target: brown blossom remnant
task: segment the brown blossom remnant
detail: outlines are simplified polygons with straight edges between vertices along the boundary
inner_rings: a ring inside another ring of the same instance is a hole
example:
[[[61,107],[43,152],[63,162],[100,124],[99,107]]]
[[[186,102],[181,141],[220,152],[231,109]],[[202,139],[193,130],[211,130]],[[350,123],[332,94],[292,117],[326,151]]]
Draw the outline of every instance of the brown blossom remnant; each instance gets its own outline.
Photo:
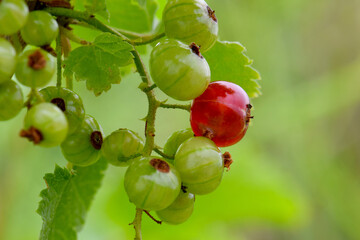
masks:
[[[99,131],[95,131],[91,133],[90,137],[90,141],[92,145],[96,150],[100,150],[103,142],[103,138],[101,132]]]
[[[214,11],[208,6],[207,5],[208,16],[214,20],[216,23],[217,21],[217,19],[215,15],[215,11]]]
[[[249,120],[254,118],[254,116],[251,116],[251,112],[252,106],[251,104],[247,104],[246,107],[247,108],[246,111],[246,126],[248,126],[250,122],[251,121]]]
[[[168,173],[170,172],[170,168],[169,164],[165,161],[160,159],[151,159],[149,163],[150,163],[150,165],[154,167],[157,170],[163,173]]]
[[[64,99],[60,98],[53,98],[50,102],[57,106],[59,108],[64,112],[66,111],[66,107]]]
[[[229,152],[225,152],[222,156],[225,169],[226,167],[228,172],[230,169],[230,167],[233,162],[232,157],[231,159],[231,154]]]
[[[28,56],[28,66],[33,69],[36,70],[40,70],[44,68],[45,68],[46,64],[46,60],[44,56],[41,52],[40,50],[36,50],[36,51]]]
[[[214,139],[214,135],[213,132],[209,130],[205,130],[203,133],[203,136],[210,139],[210,141],[213,137]]]
[[[196,45],[198,44],[193,43],[192,42],[189,46],[193,53],[194,53],[201,58],[203,58],[203,57],[200,52],[200,46]]]
[[[43,139],[43,137],[40,131],[33,127],[28,128],[30,129],[24,130],[26,129],[21,130],[20,135],[19,133],[20,137],[28,138],[27,139],[32,142],[36,145],[40,143]]]
[[[187,188],[189,188],[183,185],[181,185],[181,189],[183,193],[187,193]]]

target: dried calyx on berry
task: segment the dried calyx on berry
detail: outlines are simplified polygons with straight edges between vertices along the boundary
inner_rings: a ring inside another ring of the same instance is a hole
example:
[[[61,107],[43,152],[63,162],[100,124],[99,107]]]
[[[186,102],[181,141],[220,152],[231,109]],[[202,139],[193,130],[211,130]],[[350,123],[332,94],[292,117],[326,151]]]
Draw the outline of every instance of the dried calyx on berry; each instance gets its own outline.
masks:
[[[230,169],[230,167],[233,162],[231,155],[229,152],[225,152],[222,156],[223,158],[224,167],[228,169],[226,170],[229,171]]]

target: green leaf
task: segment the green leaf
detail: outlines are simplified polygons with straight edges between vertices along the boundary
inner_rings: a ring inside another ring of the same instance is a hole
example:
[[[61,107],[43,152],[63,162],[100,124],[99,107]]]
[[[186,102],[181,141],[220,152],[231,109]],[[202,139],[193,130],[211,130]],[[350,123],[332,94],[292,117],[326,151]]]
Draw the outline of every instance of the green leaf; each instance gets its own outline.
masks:
[[[242,87],[247,93],[251,97],[257,97],[261,94],[260,90],[260,86],[257,81],[261,79],[259,72],[251,66],[253,61],[248,58],[245,54],[246,49],[240,43],[236,42],[224,42],[218,41],[210,50],[203,54],[209,65],[211,70],[211,80],[214,81],[222,80],[232,82]]]
[[[110,12],[110,22],[112,26],[123,29],[140,33],[151,32],[154,27],[155,14],[158,7],[157,1],[153,0],[109,0],[107,2],[108,8]]]
[[[40,235],[40,240],[56,240],[60,239],[73,240],[77,239],[76,232],[80,231],[85,221],[86,214],[95,195],[101,184],[105,171],[107,167],[107,163],[104,159],[100,159],[97,163],[87,167],[75,167],[71,173],[68,169],[57,166],[56,165],[54,173],[47,173],[44,178],[48,187],[41,191],[40,195],[42,198],[37,211],[41,216],[43,220],[43,223]]]
[[[86,81],[87,89],[94,91],[95,95],[99,95],[104,91],[111,89],[111,84],[118,84],[121,80],[120,71],[119,67],[127,66],[133,62],[133,56],[131,52],[133,49],[132,45],[124,41],[120,38],[110,33],[104,33],[95,38],[93,45],[87,46],[82,46],[72,51],[69,56],[64,62],[65,66],[64,75],[70,77],[74,74],[77,81]]]
[[[96,14],[96,13],[108,20],[109,18],[109,13],[106,7],[106,5],[105,0],[83,0],[83,3],[85,8],[88,13],[92,14]]]

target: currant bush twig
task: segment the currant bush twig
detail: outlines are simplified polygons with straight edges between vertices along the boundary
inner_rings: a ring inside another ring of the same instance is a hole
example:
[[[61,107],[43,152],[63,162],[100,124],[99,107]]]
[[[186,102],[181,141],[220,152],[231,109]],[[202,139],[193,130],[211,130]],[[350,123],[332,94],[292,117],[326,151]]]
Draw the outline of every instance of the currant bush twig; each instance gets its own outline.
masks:
[[[55,16],[62,16],[71,18],[76,19],[80,21],[86,22],[88,24],[103,32],[107,32],[112,33],[120,37],[126,41],[130,43],[132,42],[126,37],[126,36],[112,28],[104,24],[93,16],[85,12],[82,12],[69,9],[65,8],[49,7],[51,8],[46,8],[42,10],[46,11]]]
[[[59,30],[59,33],[56,39],[56,46],[57,64],[57,81],[56,86],[60,88],[62,83],[62,52],[61,37],[61,33]]]
[[[143,156],[150,156],[152,152],[154,147],[155,127],[155,121],[156,111],[160,103],[156,99],[153,90],[151,90],[144,93],[147,95],[148,101],[148,113],[146,118],[145,133],[146,138],[145,145],[143,151]],[[135,48],[132,52],[134,57],[134,61],[138,72],[139,73],[143,83],[147,84],[149,88],[151,85],[150,78],[147,72],[140,56]],[[141,240],[141,219],[142,209],[137,209],[136,214],[134,221],[134,226],[136,234],[135,240]],[[137,237],[140,236],[140,238]]]
[[[155,84],[153,84],[149,87],[145,87],[147,88],[142,89],[142,91],[146,92],[150,91],[158,86]]]
[[[135,230],[135,236],[134,240],[142,240],[141,230],[141,226],[142,214],[143,210],[138,208],[136,208],[136,214],[134,219],[132,223],[131,223],[128,225],[133,225]]]
[[[146,119],[146,125],[145,134],[146,138],[145,145],[143,152],[143,156],[150,156],[151,153],[154,147],[155,125],[155,121],[156,111],[159,105],[159,103],[156,99],[153,91],[151,90],[146,92],[145,92],[147,96],[149,105],[148,113]],[[132,51],[132,52],[134,56],[134,60],[137,70],[141,77],[142,81],[148,85],[150,87],[151,85],[150,78],[148,74],[145,69],[145,67],[139,54],[136,50]]]
[[[163,108],[178,109],[182,109],[187,111],[190,112],[191,106],[191,104],[186,105],[174,104],[170,104],[160,103],[159,107]]]
[[[174,158],[168,155],[167,155],[164,153],[158,148],[154,148],[153,151],[154,151],[161,156],[168,159],[174,159]]]

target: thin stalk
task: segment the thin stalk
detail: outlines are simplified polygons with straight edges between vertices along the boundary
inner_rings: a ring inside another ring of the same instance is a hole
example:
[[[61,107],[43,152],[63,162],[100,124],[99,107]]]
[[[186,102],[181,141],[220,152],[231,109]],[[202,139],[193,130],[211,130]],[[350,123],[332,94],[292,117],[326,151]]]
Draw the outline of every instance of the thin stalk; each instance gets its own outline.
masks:
[[[156,41],[157,40],[161,39],[161,38],[165,37],[165,33],[161,33],[159,34],[146,36],[142,37],[140,41],[135,40],[133,43],[135,45],[145,45]]]
[[[66,76],[66,88],[70,90],[73,90],[73,76]]]
[[[160,103],[159,107],[163,108],[174,109],[180,109],[188,111],[190,111],[191,107],[191,104],[186,105],[174,104],[170,104]]]
[[[24,48],[24,47],[21,41],[18,33],[16,33],[10,36],[11,43],[12,42],[15,49],[17,53],[18,54],[22,52]]]
[[[46,102],[45,101],[44,99],[38,91],[37,89],[33,88],[31,88],[30,97],[33,98],[35,97],[38,101],[42,102]]]
[[[82,39],[77,36],[71,31],[65,28],[60,26],[60,30],[61,30],[60,32],[67,38],[73,42],[74,42],[81,45],[91,45],[91,42],[85,41],[87,40]]]
[[[154,151],[161,156],[168,159],[174,159],[174,157],[167,155],[158,148],[154,148],[153,151]]]
[[[62,53],[61,36],[61,31],[59,31],[59,33],[56,39],[56,47],[57,65],[57,81],[56,85],[57,87],[61,87],[62,83]]]

